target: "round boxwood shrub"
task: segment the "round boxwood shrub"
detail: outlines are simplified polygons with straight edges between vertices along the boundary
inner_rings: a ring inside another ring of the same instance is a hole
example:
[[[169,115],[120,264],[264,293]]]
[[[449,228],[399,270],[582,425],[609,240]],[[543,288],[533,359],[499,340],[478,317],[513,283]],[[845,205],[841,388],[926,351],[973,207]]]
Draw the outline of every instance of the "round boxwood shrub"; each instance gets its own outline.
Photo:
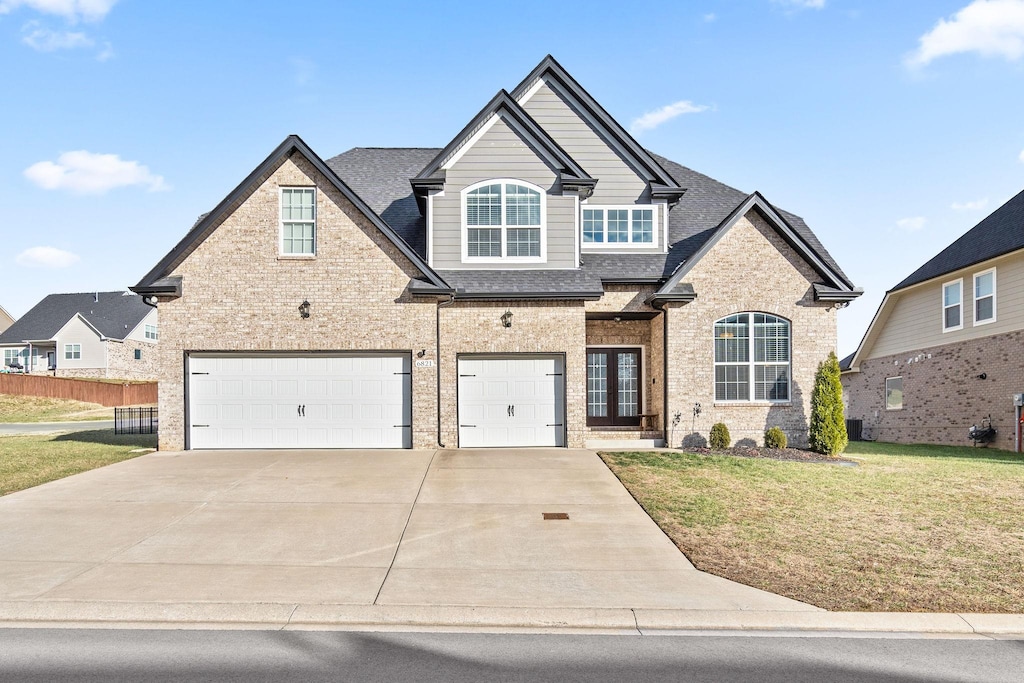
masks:
[[[710,432],[709,440],[709,444],[712,449],[719,450],[728,448],[731,442],[730,434],[726,424],[719,422],[713,425]]]
[[[786,435],[780,427],[774,426],[767,430],[764,437],[764,444],[766,448],[779,449],[785,449],[788,443]]]

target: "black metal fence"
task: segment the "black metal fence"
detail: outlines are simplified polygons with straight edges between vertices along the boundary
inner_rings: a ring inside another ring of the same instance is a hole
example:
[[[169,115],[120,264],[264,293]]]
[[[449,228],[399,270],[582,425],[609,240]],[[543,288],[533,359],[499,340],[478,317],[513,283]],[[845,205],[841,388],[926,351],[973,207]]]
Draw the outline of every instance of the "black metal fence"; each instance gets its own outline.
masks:
[[[157,434],[158,422],[158,409],[154,407],[115,407],[115,434]]]

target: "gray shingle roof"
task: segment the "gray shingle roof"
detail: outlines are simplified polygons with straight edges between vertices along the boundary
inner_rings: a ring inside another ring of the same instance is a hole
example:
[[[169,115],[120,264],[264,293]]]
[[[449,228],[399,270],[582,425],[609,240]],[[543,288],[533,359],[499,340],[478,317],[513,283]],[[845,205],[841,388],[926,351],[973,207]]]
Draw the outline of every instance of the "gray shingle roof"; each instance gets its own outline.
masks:
[[[325,161],[327,165],[412,247],[421,255],[425,257],[425,224],[408,180],[415,176],[440,152],[440,148],[355,148]]]
[[[45,340],[51,338],[78,312],[106,338],[122,339],[133,330],[153,308],[143,303],[143,297],[122,291],[113,292],[53,294],[47,296],[26,313],[0,336],[0,344],[12,344],[30,340]]]
[[[921,282],[1024,248],[1024,190],[1008,201],[894,287],[891,291],[902,289]]]
[[[483,295],[509,294],[531,296],[539,296],[548,293],[564,295],[584,295],[598,298],[604,293],[601,280],[584,269],[576,270],[509,270],[442,270],[437,273],[458,293],[467,293]]]
[[[572,271],[553,271],[559,274],[550,277],[567,279],[567,292],[582,282],[588,283],[603,279],[665,279],[683,262],[693,256],[737,206],[747,198],[747,194],[658,155],[651,154],[687,192],[670,212],[669,238],[669,254],[585,254],[580,272],[583,281],[574,281]],[[421,255],[425,257],[425,225],[408,181],[441,151],[436,148],[355,148],[328,160],[327,164]],[[803,220],[794,214],[778,210],[793,229],[824,262],[838,274],[848,279]],[[516,273],[536,273],[541,271],[445,271],[438,274],[455,287],[450,278],[460,278],[464,272],[476,273],[469,279],[458,280],[468,288],[498,286],[481,273],[508,274],[511,278]]]

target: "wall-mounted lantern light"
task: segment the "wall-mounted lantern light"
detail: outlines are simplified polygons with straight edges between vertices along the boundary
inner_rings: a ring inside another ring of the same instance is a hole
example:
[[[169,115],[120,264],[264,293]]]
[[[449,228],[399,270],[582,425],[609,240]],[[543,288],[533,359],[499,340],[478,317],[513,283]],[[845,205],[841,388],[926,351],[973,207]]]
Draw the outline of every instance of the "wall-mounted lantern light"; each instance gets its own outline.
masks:
[[[500,318],[503,327],[508,328],[512,327],[512,321],[513,315],[510,310],[506,310],[506,311]]]
[[[298,308],[301,318],[306,319],[310,318],[310,304],[308,300],[304,300],[299,306]]]
[[[981,374],[977,375],[977,379],[982,380],[986,380],[987,378],[987,373],[983,372]]]

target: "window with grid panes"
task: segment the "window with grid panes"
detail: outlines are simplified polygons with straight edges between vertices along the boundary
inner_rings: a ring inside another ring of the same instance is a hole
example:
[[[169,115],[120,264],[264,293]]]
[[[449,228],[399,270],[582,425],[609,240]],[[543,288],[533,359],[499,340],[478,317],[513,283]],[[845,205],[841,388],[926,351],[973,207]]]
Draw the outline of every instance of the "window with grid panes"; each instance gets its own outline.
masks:
[[[281,188],[281,253],[287,255],[314,255],[316,246],[316,201],[315,188]]]
[[[466,257],[471,258],[541,258],[542,197],[539,191],[517,183],[496,182],[480,186],[465,194],[466,243]]]
[[[716,322],[714,328],[715,401],[788,401],[790,397],[790,323],[783,318],[763,313],[742,313],[729,316]]]

